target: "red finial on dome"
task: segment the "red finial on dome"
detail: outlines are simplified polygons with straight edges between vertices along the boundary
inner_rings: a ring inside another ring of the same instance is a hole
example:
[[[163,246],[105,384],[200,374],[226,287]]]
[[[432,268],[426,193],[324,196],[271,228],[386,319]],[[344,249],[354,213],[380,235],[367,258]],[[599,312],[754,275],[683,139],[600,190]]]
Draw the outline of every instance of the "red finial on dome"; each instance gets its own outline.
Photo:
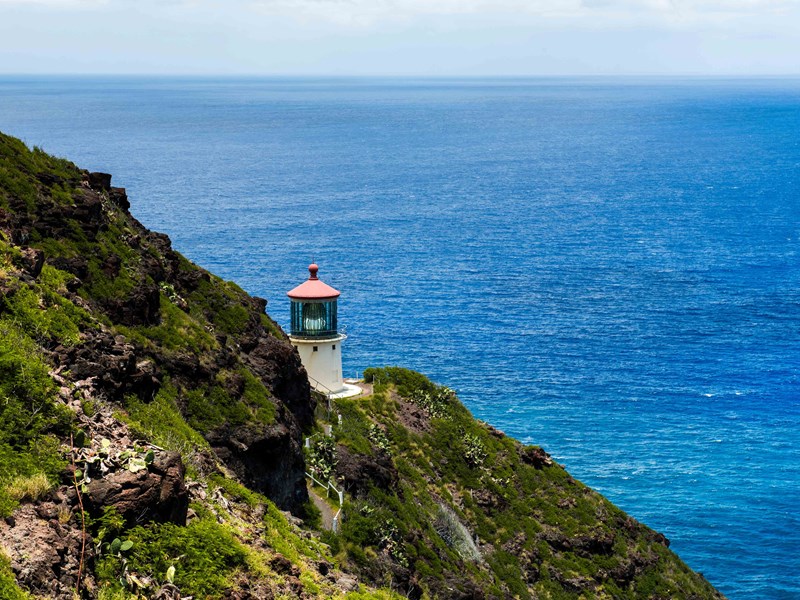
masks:
[[[318,279],[317,274],[319,269],[317,264],[313,263],[309,265],[308,269],[310,274],[309,277],[310,280],[316,280]]]

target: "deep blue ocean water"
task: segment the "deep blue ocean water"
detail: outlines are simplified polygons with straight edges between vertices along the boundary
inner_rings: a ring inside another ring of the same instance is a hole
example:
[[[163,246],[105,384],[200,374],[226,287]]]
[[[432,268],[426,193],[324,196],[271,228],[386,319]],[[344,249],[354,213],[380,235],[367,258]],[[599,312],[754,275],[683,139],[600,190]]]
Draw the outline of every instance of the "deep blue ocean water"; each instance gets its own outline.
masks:
[[[800,598],[800,102],[800,80],[558,80],[269,79],[251,80],[33,78],[2,77],[0,81],[0,129],[91,169],[114,173],[114,183],[128,188],[134,214],[147,226],[170,234],[176,248],[196,262],[269,300],[268,311],[285,325],[288,321],[287,291],[303,280],[312,257],[320,264],[320,277],[341,290],[340,319],[346,324],[345,375],[354,375],[370,365],[398,364],[414,368],[455,389],[474,414],[526,442],[541,444],[575,475],[648,525],[666,534],[681,557],[732,599]]]

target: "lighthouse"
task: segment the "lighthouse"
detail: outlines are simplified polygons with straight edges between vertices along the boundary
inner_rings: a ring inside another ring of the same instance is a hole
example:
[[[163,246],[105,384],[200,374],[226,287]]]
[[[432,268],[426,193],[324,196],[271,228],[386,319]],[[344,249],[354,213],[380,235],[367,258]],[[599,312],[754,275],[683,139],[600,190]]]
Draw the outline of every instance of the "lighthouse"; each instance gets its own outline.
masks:
[[[359,387],[344,382],[342,371],[342,343],[347,337],[338,329],[338,305],[339,291],[318,279],[318,265],[312,264],[308,267],[309,273],[308,279],[287,293],[291,301],[291,320],[289,340],[298,351],[301,361],[307,372],[311,386],[331,398],[338,398],[352,396],[361,392]]]

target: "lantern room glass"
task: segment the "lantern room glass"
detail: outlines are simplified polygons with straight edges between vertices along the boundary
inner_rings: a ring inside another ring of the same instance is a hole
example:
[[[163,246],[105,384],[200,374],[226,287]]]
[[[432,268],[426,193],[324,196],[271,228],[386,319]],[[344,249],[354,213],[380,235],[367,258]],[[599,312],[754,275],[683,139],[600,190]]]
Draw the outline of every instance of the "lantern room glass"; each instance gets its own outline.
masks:
[[[337,322],[337,301],[332,299],[327,301],[291,301],[291,335],[298,337],[318,338],[338,335]]]

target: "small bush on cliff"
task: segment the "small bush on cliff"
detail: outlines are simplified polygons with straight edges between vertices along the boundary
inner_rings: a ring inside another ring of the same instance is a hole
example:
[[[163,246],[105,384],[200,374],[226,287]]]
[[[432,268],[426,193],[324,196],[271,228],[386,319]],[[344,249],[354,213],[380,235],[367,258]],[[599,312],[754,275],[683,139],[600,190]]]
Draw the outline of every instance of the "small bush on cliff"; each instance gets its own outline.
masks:
[[[51,489],[52,485],[45,473],[39,472],[29,476],[19,476],[13,479],[9,485],[5,489],[6,494],[15,501],[30,500],[36,500],[42,497]]]
[[[308,468],[313,475],[322,482],[327,482],[331,477],[335,471],[337,461],[336,448],[336,444],[333,438],[323,435],[314,438],[310,448],[307,452],[306,458]]]
[[[364,380],[369,383],[376,382],[384,384],[390,383],[395,385],[399,394],[404,397],[410,397],[417,392],[426,392],[431,393],[435,392],[437,386],[430,381],[427,377],[417,372],[407,369],[399,367],[388,367],[376,368],[372,367],[364,370]]]
[[[125,558],[113,553],[107,553],[98,560],[97,573],[100,580],[106,582],[113,589],[123,587],[119,580],[123,567],[123,561],[127,562],[127,572],[151,579],[158,585],[167,582],[167,570],[175,566],[174,583],[180,588],[182,595],[203,598],[220,597],[231,585],[232,573],[246,564],[247,552],[227,529],[209,518],[196,520],[184,527],[168,523],[145,527],[137,526],[125,532],[126,539],[133,543]]]
[[[479,436],[473,433],[464,433],[464,457],[468,465],[474,468],[478,468],[482,467],[487,457],[485,446]]]
[[[388,455],[391,455],[391,447],[389,439],[384,428],[374,423],[370,425],[368,437],[371,442],[382,452]]]

